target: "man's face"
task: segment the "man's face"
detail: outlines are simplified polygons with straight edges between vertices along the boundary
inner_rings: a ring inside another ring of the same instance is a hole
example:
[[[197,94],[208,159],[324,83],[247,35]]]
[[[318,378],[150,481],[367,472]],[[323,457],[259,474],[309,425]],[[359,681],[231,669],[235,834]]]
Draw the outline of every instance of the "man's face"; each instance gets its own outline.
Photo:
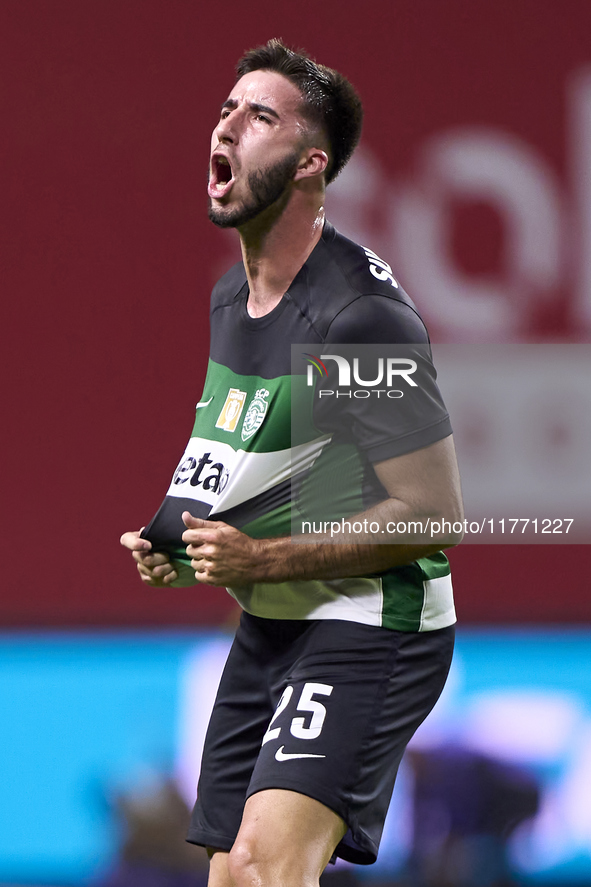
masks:
[[[242,77],[236,84],[222,108],[220,120],[212,135],[208,190],[210,201],[209,218],[220,227],[239,227],[278,201],[293,180],[306,143],[306,129],[299,110],[302,101],[299,91],[290,81],[276,72],[254,71]]]

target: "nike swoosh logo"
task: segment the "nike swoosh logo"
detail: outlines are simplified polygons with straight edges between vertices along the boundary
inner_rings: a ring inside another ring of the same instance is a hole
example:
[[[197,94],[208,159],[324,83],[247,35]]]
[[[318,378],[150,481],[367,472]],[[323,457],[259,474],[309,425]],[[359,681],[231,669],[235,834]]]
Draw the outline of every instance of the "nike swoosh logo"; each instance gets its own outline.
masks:
[[[276,752],[275,759],[280,762],[289,760],[305,758],[325,758],[325,755],[299,753],[283,753],[284,746],[281,746]]]
[[[200,402],[196,404],[196,408],[200,408],[205,407],[213,400],[213,396],[211,396],[208,401],[204,402]]]

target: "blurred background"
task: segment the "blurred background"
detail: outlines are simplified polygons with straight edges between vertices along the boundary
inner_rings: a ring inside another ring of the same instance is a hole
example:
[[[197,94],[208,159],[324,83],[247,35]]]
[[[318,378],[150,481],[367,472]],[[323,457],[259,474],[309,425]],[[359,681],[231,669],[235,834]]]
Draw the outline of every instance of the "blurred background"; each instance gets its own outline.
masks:
[[[206,861],[182,836],[194,793],[203,731],[236,616],[231,598],[221,589],[146,590],[118,541],[121,532],[147,524],[163,496],[191,430],[208,352],[207,304],[212,283],[238,257],[235,237],[207,222],[205,184],[210,132],[233,81],[233,66],[243,50],[277,36],[347,74],[364,99],[366,118],[361,148],[329,192],[328,215],[339,228],[383,256],[421,310],[435,346],[466,348],[479,372],[467,398],[456,363],[448,375],[466,495],[490,504],[494,491],[513,497],[505,518],[516,517],[520,501],[542,509],[539,518],[589,520],[591,249],[591,8],[588,0],[329,0],[289,5],[263,2],[208,4],[195,0],[3,0],[0,4],[0,180],[3,400],[3,581],[0,596],[0,885],[190,887],[204,882]],[[591,885],[591,611],[586,532],[520,543],[517,537],[467,543],[451,553],[460,629],[455,663],[445,695],[406,756],[386,827],[380,862],[369,870],[338,867],[324,877],[335,882],[410,885]],[[498,345],[510,346],[520,366],[510,374]],[[511,414],[499,407],[498,390],[513,393]],[[513,430],[518,415],[526,417],[518,445]],[[478,357],[495,355],[487,376]]]

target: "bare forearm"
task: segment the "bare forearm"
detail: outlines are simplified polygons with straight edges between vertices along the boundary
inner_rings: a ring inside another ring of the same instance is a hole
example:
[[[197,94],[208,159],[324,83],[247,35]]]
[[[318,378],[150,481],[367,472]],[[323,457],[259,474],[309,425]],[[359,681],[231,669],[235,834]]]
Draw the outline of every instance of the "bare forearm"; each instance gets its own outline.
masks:
[[[417,514],[415,509],[400,500],[388,499],[363,513],[345,520],[322,523],[322,533],[284,538],[259,540],[257,558],[252,568],[259,582],[279,582],[287,580],[330,579],[378,572],[408,563],[459,543],[462,537],[461,522],[463,515],[460,502],[447,515]],[[308,521],[308,526],[314,529],[316,525]]]
[[[462,539],[463,513],[459,483],[451,438],[447,438],[422,450],[376,465],[376,474],[391,496],[365,512],[344,520],[347,527],[334,538],[332,522],[319,526],[312,522],[308,533],[301,527],[302,535],[290,538],[253,539],[225,523],[198,519],[185,512],[182,517],[187,528],[183,536],[197,581],[229,586],[252,583],[276,583],[292,580],[332,579],[366,575],[406,564],[458,543]]]
[[[370,544],[310,542],[301,537],[295,538],[284,538],[257,540],[256,554],[252,562],[250,582],[277,583],[290,580],[333,579],[377,573],[393,567],[404,565],[440,550],[442,544]]]
[[[253,583],[274,583],[314,579],[327,580],[378,573],[390,568],[403,565],[460,542],[460,536],[438,534],[433,538],[422,537],[415,539],[384,543],[382,532],[361,534],[356,533],[331,541],[329,535],[310,535],[263,539],[254,539],[221,522],[213,523],[198,520],[185,513],[184,518],[189,530],[182,536],[189,544],[187,549],[197,581],[229,586]],[[356,522],[385,526],[397,516],[401,525],[401,514],[408,515],[407,509],[390,500],[363,514],[351,519],[352,525]],[[378,525],[377,516],[385,522]]]

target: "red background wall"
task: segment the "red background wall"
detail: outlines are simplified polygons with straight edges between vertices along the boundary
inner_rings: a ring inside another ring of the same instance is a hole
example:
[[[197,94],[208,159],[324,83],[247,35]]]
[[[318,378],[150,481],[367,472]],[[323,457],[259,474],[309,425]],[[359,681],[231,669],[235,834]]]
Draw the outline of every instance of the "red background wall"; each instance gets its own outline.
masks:
[[[498,127],[533,146],[554,172],[570,202],[574,197],[568,162],[568,122],[565,92],[570,75],[591,62],[591,5],[585,0],[494,0],[391,0],[387,2],[253,3],[204,4],[195,0],[3,0],[0,9],[1,204],[0,211],[4,420],[1,450],[4,479],[1,625],[190,624],[224,619],[232,603],[223,590],[145,590],[117,541],[121,532],[145,524],[159,504],[191,428],[207,355],[207,304],[211,285],[228,260],[228,236],[207,223],[204,185],[210,131],[233,80],[233,64],[244,49],[277,35],[346,73],[359,89],[366,107],[365,144],[392,178],[411,176],[423,141],[440,130],[465,123]],[[459,611],[465,621],[570,621],[588,618],[591,612],[583,570],[586,549],[569,546],[467,546],[452,552]],[[484,274],[498,263],[498,222],[480,207],[459,207],[453,228],[454,248],[467,273]],[[566,277],[544,310],[533,310],[522,334],[526,340],[589,339],[573,311],[574,271]],[[420,306],[421,292],[410,293]]]

